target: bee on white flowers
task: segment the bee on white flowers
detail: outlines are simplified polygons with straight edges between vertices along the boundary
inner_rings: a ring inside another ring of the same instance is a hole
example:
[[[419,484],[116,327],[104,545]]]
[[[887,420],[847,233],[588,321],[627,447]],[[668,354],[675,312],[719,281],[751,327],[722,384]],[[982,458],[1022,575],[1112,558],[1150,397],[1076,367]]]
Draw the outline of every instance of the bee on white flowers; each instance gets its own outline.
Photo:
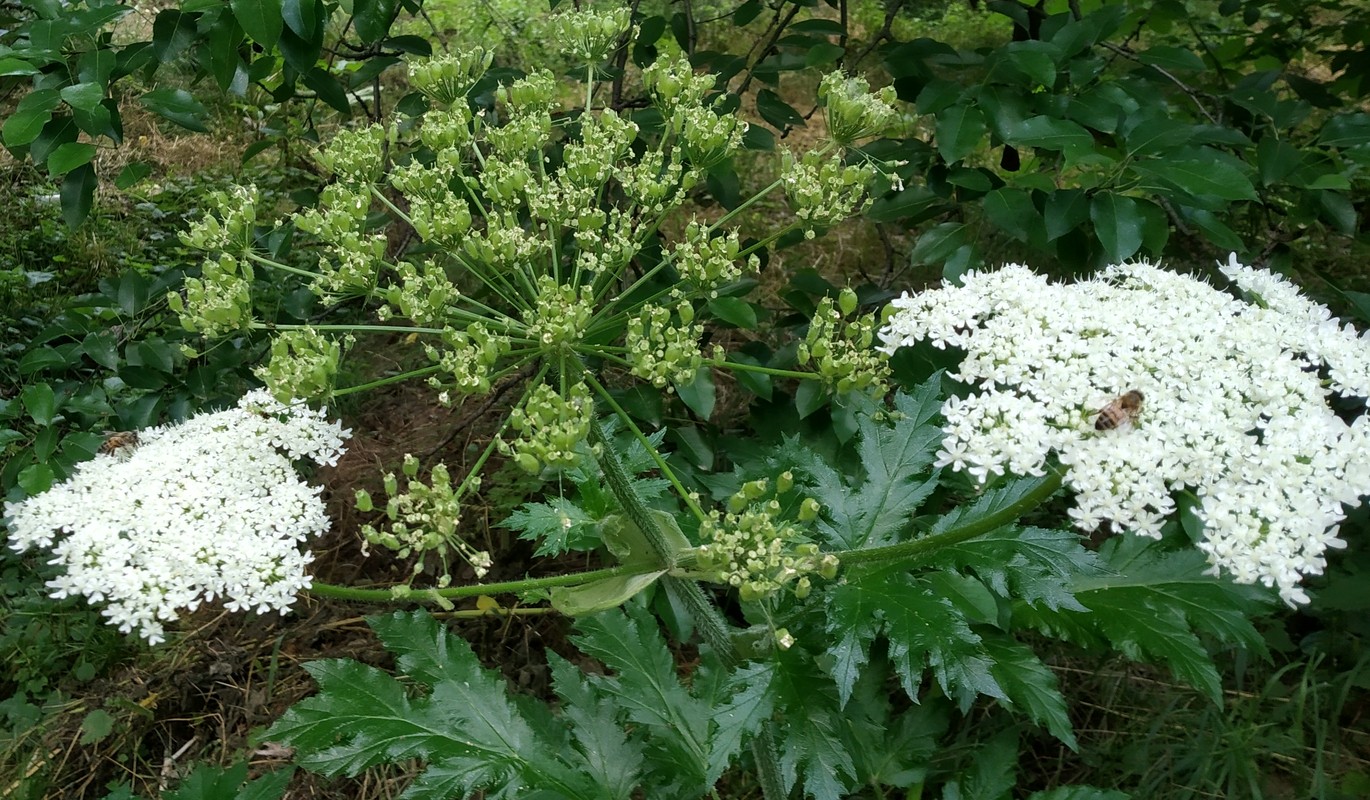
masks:
[[[1142,407],[1143,397],[1142,393],[1136,390],[1130,390],[1115,398],[1100,410],[1095,421],[1095,429],[1100,431],[1113,429],[1133,424],[1139,416]]]
[[[104,441],[98,449],[98,453],[118,457],[124,457],[131,453],[139,444],[139,438],[136,432],[127,431],[123,432],[108,432]]]

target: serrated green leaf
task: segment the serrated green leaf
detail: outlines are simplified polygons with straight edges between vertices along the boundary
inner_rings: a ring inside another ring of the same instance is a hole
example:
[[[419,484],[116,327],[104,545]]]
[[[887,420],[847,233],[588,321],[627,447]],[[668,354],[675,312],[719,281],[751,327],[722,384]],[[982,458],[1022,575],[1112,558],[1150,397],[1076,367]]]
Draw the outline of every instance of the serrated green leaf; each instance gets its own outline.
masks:
[[[938,114],[935,128],[938,152],[946,163],[950,164],[960,161],[980,146],[987,129],[984,116],[977,107],[967,104],[960,104],[949,107]]]
[[[1031,527],[1005,526],[972,539],[944,546],[929,560],[930,564],[944,568],[970,570],[982,579],[1000,597],[1033,605],[1042,604],[1051,609],[1086,610],[1073,595],[1070,588],[1074,581],[1106,574],[1094,554],[1083,547],[1077,535],[1069,532]],[[1008,499],[1001,497],[988,502],[995,503]]]
[[[912,514],[937,485],[937,476],[930,468],[944,433],[932,420],[940,407],[940,373],[918,387],[912,395],[899,394],[894,403],[904,416],[890,424],[874,423],[869,413],[858,414],[858,451],[865,473],[856,480],[844,475],[812,451],[795,454],[795,465],[811,479],[805,482],[807,490],[825,509],[818,529],[834,549],[853,549],[879,546],[893,542],[900,532],[907,529]]]
[[[1045,726],[1049,732],[1072,750],[1078,751],[1078,743],[1073,732],[1066,703],[1059,691],[1056,676],[1029,647],[1004,634],[988,633],[983,636],[982,645],[994,662],[992,673],[1004,691],[1010,703],[1025,712],[1036,724]]]
[[[981,640],[950,601],[937,595],[929,586],[906,575],[894,574],[833,587],[829,599],[828,632],[837,643],[829,651],[841,668],[833,673],[840,693],[849,698],[856,671],[869,659],[869,646],[877,634],[888,639],[888,656],[907,695],[917,700],[925,669],[930,668],[941,689],[965,711],[980,693],[1003,700],[1005,695],[990,671],[994,661],[985,653]]]
[[[765,662],[750,662],[730,672],[729,679],[730,699],[714,706],[709,763],[705,783],[712,786],[728,767],[733,756],[740,751],[744,741],[758,732],[763,724],[772,717],[774,704],[770,689],[774,666]]]
[[[780,753],[780,767],[787,791],[800,779],[807,795],[822,800],[838,800],[852,790],[855,777],[855,765],[843,736],[846,723],[833,682],[817,668],[801,648],[792,648],[777,654],[773,660],[775,668],[770,687],[776,708],[786,719],[786,733],[777,743]]]
[[[596,520],[579,505],[564,497],[554,497],[543,503],[526,503],[507,518],[500,526],[517,531],[520,539],[537,543],[535,557],[553,556],[572,551],[583,552],[598,546],[601,540],[595,525]]]
[[[693,696],[679,683],[672,655],[658,631],[655,619],[641,609],[631,608],[632,617],[618,610],[580,619],[572,640],[581,651],[598,659],[615,673],[611,676],[590,676],[590,682],[615,699],[631,721],[649,730],[654,749],[661,749],[678,773],[677,778],[703,790],[710,757],[709,727],[713,709]]]
[[[576,732],[574,753],[582,759],[581,768],[591,776],[597,785],[606,789],[605,798],[629,800],[640,776],[644,760],[641,738],[630,738],[617,719],[618,709],[609,698],[601,698],[579,670],[550,650],[547,655],[553,679],[554,689],[563,702],[563,715],[574,727]]]

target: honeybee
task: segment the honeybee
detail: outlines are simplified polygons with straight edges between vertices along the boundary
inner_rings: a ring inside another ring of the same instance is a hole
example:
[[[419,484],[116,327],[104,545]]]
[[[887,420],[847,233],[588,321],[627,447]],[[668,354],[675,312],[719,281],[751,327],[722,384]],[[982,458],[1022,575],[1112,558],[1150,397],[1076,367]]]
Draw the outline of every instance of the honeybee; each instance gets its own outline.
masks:
[[[127,456],[139,443],[139,438],[136,432],[126,431],[128,432],[111,432],[107,434],[105,439],[98,449],[98,453],[118,457]]]
[[[1141,392],[1134,390],[1130,390],[1117,397],[1099,411],[1095,423],[1095,430],[1109,430],[1134,423],[1139,416],[1144,398]]]

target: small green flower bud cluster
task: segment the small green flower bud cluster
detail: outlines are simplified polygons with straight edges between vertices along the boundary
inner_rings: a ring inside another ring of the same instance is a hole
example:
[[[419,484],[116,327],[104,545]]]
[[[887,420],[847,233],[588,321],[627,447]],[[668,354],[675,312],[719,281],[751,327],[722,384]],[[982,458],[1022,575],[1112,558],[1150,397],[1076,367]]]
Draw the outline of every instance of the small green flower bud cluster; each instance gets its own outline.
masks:
[[[473,323],[464,330],[459,330],[450,326],[445,327],[441,335],[441,347],[425,343],[425,352],[430,359],[439,365],[443,372],[455,380],[454,384],[446,384],[436,376],[428,380],[429,385],[434,389],[455,388],[458,393],[463,395],[487,393],[491,387],[491,375],[494,367],[502,356],[509,351],[509,339],[505,336],[491,333],[481,323]]]
[[[391,186],[403,194],[412,202],[417,198],[434,202],[451,197],[454,193],[452,188],[454,180],[459,176],[459,167],[448,164],[438,164],[430,167],[416,161],[393,168],[388,176]]]
[[[568,144],[564,149],[564,163],[561,173],[562,177],[574,186],[595,189],[603,185],[616,170],[620,161],[628,156],[639,129],[635,123],[621,118],[611,110],[606,110],[597,116],[589,115],[582,116],[581,142]]]
[[[512,117],[502,126],[495,128],[487,128],[485,135],[493,154],[503,159],[514,161],[525,159],[530,154],[539,154],[551,139],[552,125],[550,114],[520,114]]]
[[[703,325],[694,319],[694,308],[687,302],[682,302],[676,307],[679,323],[673,323],[671,309],[654,305],[644,306],[638,315],[629,322],[626,335],[626,343],[632,374],[651,383],[659,389],[672,384],[689,385],[705,360],[698,343],[703,333]]]
[[[471,228],[472,218],[469,206],[463,198],[450,192],[431,198],[416,196],[411,197],[409,216],[416,233],[426,242],[453,243],[462,239]]]
[[[679,131],[684,151],[694,169],[704,171],[726,160],[741,146],[748,124],[735,114],[720,114],[709,108],[701,105],[680,106],[671,117],[671,126]]]
[[[761,600],[787,587],[800,600],[812,590],[810,575],[817,574],[826,580],[835,577],[839,564],[835,555],[821,553],[817,544],[806,541],[799,527],[784,519],[784,508],[779,498],[793,490],[793,476],[788,471],[777,477],[774,490],[767,479],[751,480],[729,499],[727,513],[713,510],[701,526],[701,534],[707,542],[698,549],[698,563],[705,572],[715,572],[718,579],[738,589],[740,598],[749,602]],[[817,503],[808,497],[801,505],[801,522],[807,523],[816,517]]]
[[[181,241],[188,247],[209,252],[222,251],[241,253],[250,249],[253,242],[259,193],[255,185],[233,187],[227,191],[215,191],[208,196],[206,213],[180,235]]]
[[[320,208],[309,208],[296,213],[293,218],[297,228],[333,245],[353,244],[371,206],[370,191],[334,182],[325,188],[320,197]]]
[[[420,267],[408,262],[401,262],[395,266],[399,282],[386,287],[381,293],[389,305],[378,308],[378,316],[383,322],[396,313],[421,326],[436,326],[445,320],[444,312],[450,308],[460,296],[459,290],[448,278],[444,270],[433,261],[427,261]]]
[[[454,552],[473,567],[477,578],[485,577],[493,563],[489,553],[477,550],[459,536],[458,530],[461,520],[461,496],[479,487],[479,477],[473,477],[461,486],[454,488],[447,466],[440,463],[431,468],[428,485],[417,479],[420,464],[414,456],[406,454],[402,471],[407,480],[405,491],[399,492],[399,480],[394,473],[387,473],[382,479],[388,498],[384,512],[389,524],[380,529],[368,523],[362,527],[362,534],[368,544],[374,544],[395,551],[400,558],[431,553],[439,554],[444,564],[444,573],[449,552]],[[357,508],[365,513],[374,509],[373,500],[368,492],[359,489],[356,500]],[[445,574],[439,578],[439,586],[450,584],[450,575]]]
[[[471,235],[463,238],[460,245],[462,253],[470,260],[496,271],[517,269],[528,263],[544,257],[551,251],[552,241],[526,229],[514,211],[490,213],[485,219],[486,229],[483,236]]]
[[[552,276],[541,276],[538,282],[539,293],[527,327],[528,335],[540,346],[550,351],[572,347],[580,341],[591,320],[594,310],[593,297],[589,286],[575,286],[559,283]]]
[[[505,448],[523,470],[537,476],[545,469],[556,471],[573,469],[581,463],[577,446],[588,437],[594,408],[589,388],[583,383],[572,384],[565,397],[547,384],[538,385],[522,406],[514,409],[510,415],[510,426],[521,435]]]
[[[629,30],[631,19],[631,9],[624,6],[605,11],[599,11],[587,9],[569,10],[554,15],[551,19],[552,38],[560,44],[562,52],[582,65],[597,64],[605,60],[616,47],[620,39]]]
[[[270,361],[253,369],[255,374],[279,402],[288,403],[298,400],[326,398],[332,392],[341,356],[340,344],[311,328],[281,332],[272,342]]]
[[[345,129],[337,132],[326,146],[315,151],[314,157],[319,166],[342,181],[360,184],[372,184],[381,177],[384,165],[383,160],[384,145],[388,136],[386,129],[379,125],[371,125],[365,128],[354,130]]]
[[[807,234],[811,239],[816,229],[830,227],[862,209],[871,201],[866,195],[867,187],[875,171],[868,165],[845,166],[835,159],[823,159],[813,152],[807,153],[797,161],[786,151],[782,179],[795,214],[804,224]]]
[[[888,389],[888,357],[874,349],[875,334],[878,324],[874,314],[864,315],[843,324],[843,320],[856,310],[858,304],[856,294],[849,288],[843,290],[835,307],[832,297],[825,297],[819,302],[805,340],[798,346],[797,359],[799,364],[806,365],[813,361],[815,370],[824,384],[840,393],[860,391],[882,394]]]
[[[620,166],[616,171],[616,176],[627,199],[639,208],[642,214],[650,216],[659,216],[682,203],[685,194],[697,183],[699,174],[696,170],[686,170],[681,163],[668,159],[661,151],[649,150],[635,163]]]
[[[703,291],[711,291],[721,285],[735,281],[742,276],[743,270],[738,262],[741,249],[738,234],[734,231],[722,236],[709,238],[708,227],[693,221],[687,227],[685,237],[675,245],[673,264],[683,281],[688,281]],[[760,263],[756,255],[751,255],[746,266],[753,271],[759,269]]]
[[[639,222],[630,212],[614,208],[607,215],[596,209],[584,211],[576,218],[575,237],[578,246],[577,264],[582,273],[595,274],[616,272],[636,255],[642,243],[642,233]]]
[[[829,133],[833,140],[845,146],[866,138],[885,135],[900,117],[893,105],[897,97],[893,86],[887,86],[872,95],[866,78],[845,76],[837,71],[824,76],[818,90],[818,98],[824,103]]]
[[[499,97],[509,108],[513,116],[542,116],[547,115],[558,106],[557,97],[558,86],[554,75],[549,70],[539,69],[499,90]]]
[[[425,114],[419,133],[421,142],[437,154],[440,162],[456,166],[463,162],[465,149],[473,140],[471,111],[466,103],[458,103],[446,109],[434,109]]]
[[[412,86],[435,103],[444,107],[464,104],[466,96],[489,68],[494,56],[493,51],[480,47],[436,56],[411,63],[408,69],[409,80]]]
[[[654,104],[665,112],[683,106],[700,106],[708,92],[714,88],[717,78],[709,74],[697,75],[686,56],[682,55],[674,59],[660,58],[643,70],[642,78],[645,86],[652,94]]]
[[[202,263],[201,278],[185,278],[185,298],[174,292],[168,294],[168,306],[178,314],[182,325],[187,330],[213,337],[227,335],[247,328],[252,321],[252,292],[253,269],[249,263],[227,253],[221,253],[217,259],[207,259]]]
[[[528,164],[521,160],[507,161],[501,158],[493,156],[487,160],[482,173],[481,180],[487,197],[494,205],[511,210],[516,209],[521,205],[527,193],[537,182]]]
[[[321,255],[318,261],[318,274],[311,283],[310,289],[321,298],[328,299],[370,293],[376,282],[377,265],[384,259],[387,242],[383,234],[364,236],[356,232],[345,234],[339,242],[332,242],[331,254],[336,257],[336,261],[330,261],[327,255]]]

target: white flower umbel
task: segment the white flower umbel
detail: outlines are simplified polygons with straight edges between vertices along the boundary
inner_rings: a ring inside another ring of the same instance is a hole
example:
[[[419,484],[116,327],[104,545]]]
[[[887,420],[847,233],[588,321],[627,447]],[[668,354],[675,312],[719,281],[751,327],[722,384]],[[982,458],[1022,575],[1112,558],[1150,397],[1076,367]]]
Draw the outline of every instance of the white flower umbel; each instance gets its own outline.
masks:
[[[991,473],[1040,474],[1054,451],[1076,500],[1070,516],[1087,531],[1107,520],[1138,534],[1155,536],[1176,508],[1173,493],[1186,488],[1199,496],[1206,537],[1199,545],[1211,562],[1241,582],[1276,586],[1288,604],[1308,602],[1301,576],[1322,573],[1326,548],[1345,546],[1336,536],[1346,505],[1370,493],[1370,423],[1363,412],[1349,425],[1328,406],[1330,394],[1363,399],[1370,394],[1370,339],[1343,325],[1280,276],[1241,265],[1233,255],[1222,270],[1249,303],[1199,280],[1143,263],[1112,266],[1091,281],[1055,285],[1020,265],[965,276],[963,284],[900,298],[881,336],[887,353],[922,340],[967,351],[955,377],[977,388],[969,397],[949,399],[943,407],[946,435],[938,464],[967,470],[982,481]],[[1136,422],[1106,431],[1094,428],[1099,410],[1130,389],[1146,398]]]
[[[223,598],[228,610],[286,611],[310,580],[303,570],[313,557],[298,546],[330,526],[317,488],[302,483],[291,462],[306,458],[321,464],[335,464],[349,432],[305,406],[283,406],[262,389],[244,396],[235,409],[200,415],[183,423],[139,431],[139,445],[130,454],[98,455],[69,480],[31,498],[4,506],[11,547],[19,552],[35,547],[48,548],[65,573],[48,584],[54,598],[81,595],[105,606],[102,613],[123,632],[135,631],[154,645],[164,639],[164,623],[206,601]]]

